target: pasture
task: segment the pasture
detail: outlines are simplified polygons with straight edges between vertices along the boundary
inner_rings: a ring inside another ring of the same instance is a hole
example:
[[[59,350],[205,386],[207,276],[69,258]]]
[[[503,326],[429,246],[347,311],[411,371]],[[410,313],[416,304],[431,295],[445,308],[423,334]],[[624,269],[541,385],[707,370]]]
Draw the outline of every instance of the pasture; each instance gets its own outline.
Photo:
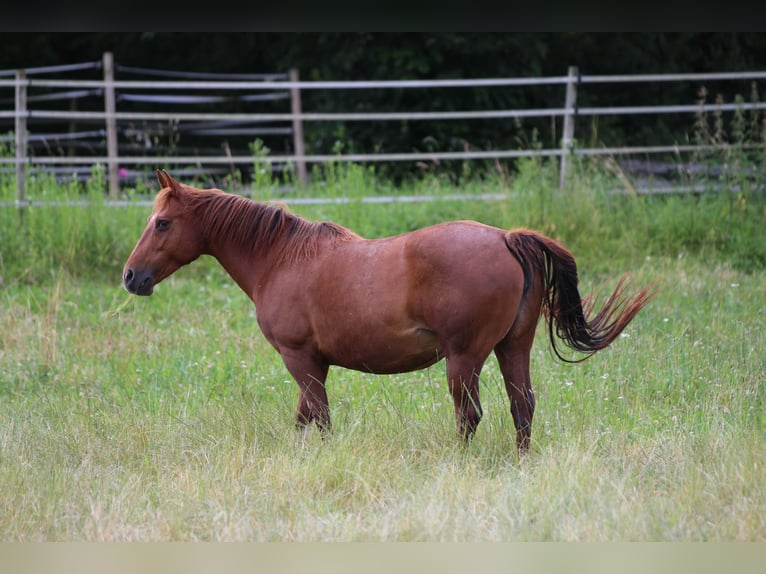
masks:
[[[466,182],[461,191],[506,193],[502,200],[367,204],[357,198],[375,193],[372,175],[349,166],[320,193],[351,196],[350,204],[291,206],[308,219],[331,219],[369,237],[392,234],[449,219],[474,219],[507,228],[528,225],[561,240],[578,260],[581,291],[605,297],[625,271],[641,286],[656,280],[661,290],[611,347],[576,365],[563,363],[554,357],[541,322],[532,351],[531,374],[537,401],[530,452],[519,460],[508,401],[496,361],[490,356],[480,380],[484,417],[470,446],[458,441],[442,362],[416,373],[378,377],[332,367],[327,383],[334,433],[325,441],[315,432],[298,441],[293,424],[298,391],[277,354],[259,333],[252,304],[213,259],[201,259],[160,284],[151,298],[130,297],[120,285],[120,268],[143,228],[149,207],[29,208],[20,224],[14,210],[3,209],[0,311],[0,540],[7,541],[761,541],[766,540],[766,328],[765,206],[762,191],[654,198],[610,194],[615,182],[602,170],[582,167],[568,196],[555,195],[555,174],[545,164],[530,162],[514,178]],[[437,195],[456,191],[443,182],[430,181],[411,192]],[[46,185],[37,194],[69,193]]]

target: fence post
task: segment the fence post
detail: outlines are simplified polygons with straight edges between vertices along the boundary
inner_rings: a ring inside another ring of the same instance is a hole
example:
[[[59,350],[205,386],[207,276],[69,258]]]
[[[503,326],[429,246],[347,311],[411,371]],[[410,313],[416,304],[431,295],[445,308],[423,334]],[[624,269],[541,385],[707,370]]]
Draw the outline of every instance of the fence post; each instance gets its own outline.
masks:
[[[560,170],[559,193],[563,192],[566,182],[568,163],[569,158],[573,148],[576,110],[577,88],[577,84],[579,80],[579,72],[577,66],[570,66],[568,69],[568,81],[566,86],[565,105],[565,113],[564,117],[562,139],[561,143],[562,147],[562,152],[560,160]]]
[[[299,159],[296,162],[297,173],[299,181],[304,185],[307,181],[307,174],[306,163],[302,159],[305,155],[305,151],[302,119],[299,117],[302,111],[300,91],[298,87],[293,86],[290,90],[291,98],[291,109],[293,129],[294,148],[295,154]],[[299,71],[294,68],[289,71],[289,78],[291,82],[299,82]]]
[[[27,133],[27,78],[25,69],[16,70],[15,101],[15,169],[17,193],[17,204],[22,215],[26,201],[26,190],[25,185],[26,167],[28,162],[27,151],[28,136]]]
[[[114,83],[114,74],[113,55],[110,51],[103,54],[103,75],[105,84],[104,89],[105,108],[106,116],[105,120],[106,126],[107,152],[107,163],[109,194],[112,199],[116,199],[119,193],[118,164],[119,164],[117,138],[116,103]]]

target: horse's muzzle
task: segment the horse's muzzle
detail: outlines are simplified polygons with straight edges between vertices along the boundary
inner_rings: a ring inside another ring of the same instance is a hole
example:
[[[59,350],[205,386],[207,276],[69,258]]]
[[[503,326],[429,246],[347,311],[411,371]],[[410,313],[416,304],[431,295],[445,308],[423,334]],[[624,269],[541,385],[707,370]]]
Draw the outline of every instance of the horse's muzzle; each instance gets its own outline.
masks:
[[[131,293],[142,296],[148,296],[152,294],[154,285],[154,281],[151,273],[146,271],[136,271],[132,268],[128,268],[124,271],[123,278],[123,284],[126,290]]]

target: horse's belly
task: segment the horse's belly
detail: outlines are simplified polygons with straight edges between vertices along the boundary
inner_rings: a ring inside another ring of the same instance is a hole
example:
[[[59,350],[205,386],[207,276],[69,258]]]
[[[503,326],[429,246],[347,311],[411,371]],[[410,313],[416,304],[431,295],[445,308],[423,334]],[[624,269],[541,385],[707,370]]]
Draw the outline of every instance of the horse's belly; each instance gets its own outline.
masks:
[[[433,332],[419,328],[413,328],[407,332],[394,335],[390,333],[368,332],[365,336],[348,338],[334,343],[323,353],[330,363],[342,367],[375,374],[389,374],[413,371],[425,368],[439,361],[443,355],[437,339]]]

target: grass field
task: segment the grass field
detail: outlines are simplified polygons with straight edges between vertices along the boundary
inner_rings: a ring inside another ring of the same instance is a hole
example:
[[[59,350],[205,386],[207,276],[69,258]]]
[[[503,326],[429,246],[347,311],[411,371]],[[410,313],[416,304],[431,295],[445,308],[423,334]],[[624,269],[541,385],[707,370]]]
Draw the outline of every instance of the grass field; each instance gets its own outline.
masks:
[[[507,186],[495,181],[467,185],[468,191],[506,190],[506,201],[306,206],[293,210],[313,219],[333,219],[369,236],[391,234],[445,219],[471,218],[506,227],[533,226],[565,242],[578,260],[582,291],[605,295],[627,270],[640,285],[656,280],[662,291],[612,347],[575,366],[556,360],[541,327],[533,350],[532,377],[538,400],[531,453],[519,461],[508,402],[494,357],[488,361],[480,382],[485,416],[470,447],[459,447],[442,363],[418,373],[379,377],[332,368],[327,384],[336,432],[324,442],[315,434],[299,442],[292,424],[298,389],[258,330],[253,306],[213,260],[201,260],[162,283],[151,298],[131,298],[120,287],[120,268],[143,227],[147,208],[31,208],[20,225],[11,209],[3,211],[0,311],[0,541],[246,540],[251,541],[765,541],[766,533],[766,320],[765,210],[762,195],[654,199],[607,195],[599,174],[585,173],[576,190],[561,199],[540,190],[551,174],[532,165]],[[366,177],[350,169],[343,184],[369,190]],[[415,191],[444,193],[434,184]]]

